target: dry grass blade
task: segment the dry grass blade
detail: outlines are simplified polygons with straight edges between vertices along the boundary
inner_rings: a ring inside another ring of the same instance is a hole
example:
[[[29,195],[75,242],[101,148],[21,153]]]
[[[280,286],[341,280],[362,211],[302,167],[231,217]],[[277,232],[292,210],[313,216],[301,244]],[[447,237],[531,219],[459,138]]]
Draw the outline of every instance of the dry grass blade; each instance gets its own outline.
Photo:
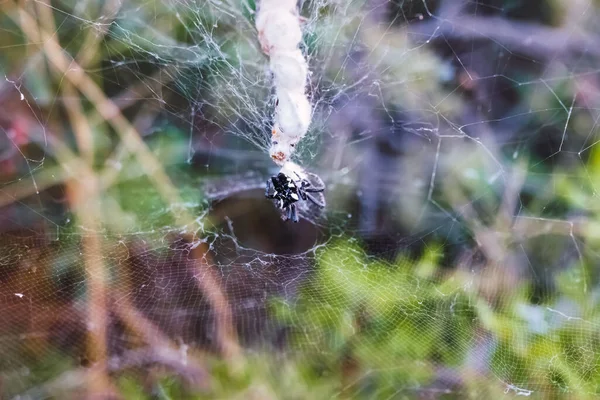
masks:
[[[20,7],[19,11],[20,21],[20,26],[28,38],[33,39],[37,37],[36,31],[38,31],[43,42],[42,46],[52,66],[60,73],[87,98],[92,102],[103,117],[114,129],[129,152],[135,155],[138,161],[167,204],[181,203],[177,190],[172,183],[159,162],[142,140],[139,134],[110,99],[108,99],[101,89],[97,85],[73,59],[68,57],[58,43],[55,37],[42,29],[36,29],[37,24],[34,18],[24,9]],[[181,226],[194,220],[184,211],[174,216]]]
[[[201,290],[207,297],[213,308],[216,316],[216,321],[217,337],[219,344],[220,350],[225,358],[232,361],[239,360],[242,352],[238,342],[232,314],[231,306],[222,288],[220,283],[209,262],[208,246],[204,242],[192,249],[191,255],[194,260],[193,271],[196,283]]]

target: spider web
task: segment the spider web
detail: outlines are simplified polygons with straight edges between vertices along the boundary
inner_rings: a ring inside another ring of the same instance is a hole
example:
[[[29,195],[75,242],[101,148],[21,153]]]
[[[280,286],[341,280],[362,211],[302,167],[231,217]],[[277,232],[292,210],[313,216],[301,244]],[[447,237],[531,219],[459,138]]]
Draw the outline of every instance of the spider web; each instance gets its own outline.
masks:
[[[308,90],[315,111],[310,129],[293,160],[326,182],[326,211],[301,203],[301,223],[285,223],[264,194],[264,181],[277,170],[267,157],[276,98],[267,59],[260,51],[254,21],[256,6],[252,1],[38,1],[1,6],[0,67],[5,78],[0,88],[1,238],[0,269],[0,389],[7,397],[40,398],[93,391],[95,373],[104,376],[127,397],[139,393],[127,382],[170,373],[206,396],[312,397],[423,398],[502,396],[597,396],[600,367],[597,266],[598,92],[597,7],[590,1],[384,1],[304,1],[300,14],[305,18],[303,50],[311,71]],[[166,385],[150,383],[152,393]]]

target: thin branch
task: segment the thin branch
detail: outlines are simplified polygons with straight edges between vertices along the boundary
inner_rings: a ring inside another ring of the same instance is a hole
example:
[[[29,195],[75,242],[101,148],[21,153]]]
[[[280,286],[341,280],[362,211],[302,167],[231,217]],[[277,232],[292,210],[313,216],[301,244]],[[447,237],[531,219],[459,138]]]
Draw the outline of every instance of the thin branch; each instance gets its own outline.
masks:
[[[217,332],[216,337],[219,343],[220,350],[225,358],[230,360],[239,359],[242,352],[237,339],[237,334],[234,326],[231,306],[226,296],[221,287],[221,283],[208,262],[208,247],[204,242],[192,249],[192,255],[194,260],[193,271],[196,283],[200,289],[208,299],[214,311]]]
[[[103,21],[103,23],[93,25],[99,27],[96,29],[91,29],[86,36],[78,54],[76,58],[80,66],[85,67],[91,63],[98,53],[98,44],[104,37],[108,31],[112,22],[116,17],[122,5],[122,1],[116,0],[106,0],[100,14]]]
[[[517,53],[526,57],[542,61],[560,57],[568,59],[584,55],[600,58],[600,40],[589,35],[564,28],[555,28],[498,17],[474,17],[462,16],[450,20],[430,19],[426,21],[412,23],[405,29],[413,42],[418,45],[433,42],[438,43],[457,41],[470,42],[476,40],[490,40],[505,48],[508,52]]]

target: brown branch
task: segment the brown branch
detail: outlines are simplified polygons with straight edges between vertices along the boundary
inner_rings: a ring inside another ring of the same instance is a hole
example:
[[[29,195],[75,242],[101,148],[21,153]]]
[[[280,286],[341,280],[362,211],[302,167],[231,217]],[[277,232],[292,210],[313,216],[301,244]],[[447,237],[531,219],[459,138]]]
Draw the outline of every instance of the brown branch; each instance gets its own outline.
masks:
[[[599,40],[587,34],[564,28],[556,28],[497,17],[474,17],[462,16],[450,20],[430,19],[426,21],[412,23],[406,28],[409,36],[415,44],[422,45],[431,42],[435,43],[454,42],[470,42],[476,40],[491,40],[511,53],[517,53],[525,57],[543,61],[559,57],[566,59],[573,58],[584,55],[600,58],[600,51]]]
[[[219,349],[225,358],[230,360],[239,358],[241,354],[241,349],[237,339],[237,334],[235,329],[231,307],[226,295],[221,287],[221,283],[208,261],[208,246],[204,243],[192,249],[192,258],[194,259],[193,272],[195,280],[199,288],[208,299],[214,311],[217,334],[216,336],[219,343]]]
[[[107,285],[106,268],[103,261],[102,241],[100,231],[101,212],[99,208],[98,186],[96,177],[86,168],[80,169],[81,179],[68,181],[66,187],[72,208],[76,210],[77,220],[91,233],[82,233],[82,256],[85,264],[87,291],[87,316],[89,325],[87,347],[87,353],[90,359],[96,364],[97,368],[89,377],[89,389],[91,394],[96,395],[104,392],[109,385],[109,380],[105,370],[107,354],[107,324],[108,316],[106,299]]]

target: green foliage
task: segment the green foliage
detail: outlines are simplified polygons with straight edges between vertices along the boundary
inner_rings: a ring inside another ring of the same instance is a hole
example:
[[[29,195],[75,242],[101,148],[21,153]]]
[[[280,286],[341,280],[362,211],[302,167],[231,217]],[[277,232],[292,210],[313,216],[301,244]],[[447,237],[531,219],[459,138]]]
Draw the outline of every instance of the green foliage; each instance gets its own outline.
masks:
[[[414,261],[402,256],[392,265],[366,258],[355,244],[338,243],[330,246],[321,253],[315,278],[292,303],[281,301],[273,303],[274,313],[281,322],[295,327],[290,339],[294,347],[301,350],[299,363],[309,365],[314,370],[328,370],[330,375],[343,377],[347,363],[355,363],[359,369],[351,390],[368,395],[373,393],[392,394],[400,387],[412,387],[426,385],[434,379],[437,365],[456,366],[464,359],[472,334],[475,309],[469,302],[469,294],[462,290],[460,281],[453,276],[438,276],[434,273],[440,256],[438,250],[429,250],[420,260]]]
[[[600,364],[595,349],[598,344],[597,318],[571,317],[549,306],[528,306],[526,286],[518,285],[500,307],[491,307],[474,289],[474,276],[460,272],[445,275],[437,273],[439,256],[436,250],[430,250],[417,261],[401,256],[393,265],[368,259],[355,244],[339,242],[322,251],[315,279],[305,286],[298,299],[288,302],[281,300],[273,303],[274,313],[282,324],[292,326],[291,343],[298,350],[296,362],[315,371],[328,371],[328,377],[337,377],[342,383],[350,359],[355,366],[350,390],[359,397],[390,396],[400,388],[426,388],[433,384],[442,367],[453,369],[464,379],[463,388],[474,388],[473,397],[481,396],[482,391],[523,390],[558,395],[566,389],[583,397],[598,392],[595,384],[600,378]],[[589,296],[582,295],[581,290],[572,290],[581,279],[576,268],[559,275],[558,282],[576,307],[589,303]],[[487,363],[489,357],[489,370],[470,380],[468,370],[475,364]]]

